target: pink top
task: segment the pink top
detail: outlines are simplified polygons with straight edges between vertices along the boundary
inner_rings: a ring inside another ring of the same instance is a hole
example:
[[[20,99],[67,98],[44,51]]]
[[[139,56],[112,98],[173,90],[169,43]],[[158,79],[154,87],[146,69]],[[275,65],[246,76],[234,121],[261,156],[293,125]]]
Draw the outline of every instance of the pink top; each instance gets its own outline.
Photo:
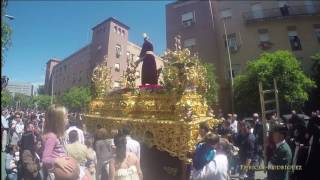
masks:
[[[42,158],[43,165],[47,168],[49,169],[53,168],[54,162],[56,158],[66,156],[66,154],[64,148],[62,144],[58,138],[55,134],[50,132],[50,133],[45,134],[43,138],[44,142],[44,150]]]

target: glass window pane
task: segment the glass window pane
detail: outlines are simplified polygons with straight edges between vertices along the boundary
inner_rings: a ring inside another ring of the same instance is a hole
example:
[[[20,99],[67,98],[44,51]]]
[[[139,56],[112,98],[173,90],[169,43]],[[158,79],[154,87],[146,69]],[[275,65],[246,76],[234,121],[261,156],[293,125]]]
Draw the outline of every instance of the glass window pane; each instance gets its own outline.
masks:
[[[185,21],[192,21],[194,18],[193,12],[187,12],[189,13],[182,14],[182,19],[183,23]]]

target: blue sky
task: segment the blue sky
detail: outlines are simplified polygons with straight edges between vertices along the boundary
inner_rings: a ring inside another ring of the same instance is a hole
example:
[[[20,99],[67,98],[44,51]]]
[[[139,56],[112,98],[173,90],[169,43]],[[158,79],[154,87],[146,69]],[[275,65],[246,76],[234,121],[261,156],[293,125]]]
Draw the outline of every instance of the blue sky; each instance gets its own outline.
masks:
[[[143,40],[142,33],[145,32],[149,35],[155,47],[156,54],[162,54],[166,47],[165,20],[165,6],[170,1],[85,1],[69,1],[65,2],[61,1],[54,2],[46,1],[9,1],[7,8],[7,14],[14,16],[14,20],[8,21],[13,30],[12,41],[12,45],[6,54],[5,64],[2,70],[3,75],[7,75],[11,81],[22,82],[28,82],[36,84],[44,84],[45,65],[49,58],[54,57],[63,59],[75,51],[88,44],[91,40],[91,28],[111,16],[116,18],[130,27],[129,36],[129,40],[141,46]]]

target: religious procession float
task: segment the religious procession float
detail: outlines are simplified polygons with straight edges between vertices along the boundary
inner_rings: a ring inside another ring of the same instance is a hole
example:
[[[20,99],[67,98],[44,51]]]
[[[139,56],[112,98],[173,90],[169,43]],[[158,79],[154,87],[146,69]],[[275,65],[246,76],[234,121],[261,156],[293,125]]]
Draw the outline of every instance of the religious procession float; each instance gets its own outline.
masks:
[[[176,38],[176,47],[175,51],[166,51],[163,57],[162,56],[164,65],[162,69],[157,69],[152,51],[153,51],[153,46],[146,37],[140,55],[140,59],[136,62],[128,60],[128,65],[121,84],[122,88],[115,90],[111,90],[111,79],[110,75],[111,69],[107,67],[105,62],[95,68],[93,72],[92,79],[95,94],[95,98],[89,103],[89,112],[85,115],[86,125],[89,131],[93,132],[98,124],[110,131],[111,129],[120,128],[124,126],[130,127],[132,136],[137,140],[148,147],[167,152],[172,157],[178,158],[182,162],[186,164],[191,163],[191,158],[187,155],[194,150],[198,139],[198,135],[199,123],[206,122],[211,126],[215,126],[220,122],[213,117],[213,111],[208,107],[205,95],[208,88],[208,84],[206,80],[206,69],[200,62],[196,55],[192,55],[188,49],[181,49],[180,40]],[[137,78],[136,71],[139,62],[143,62],[142,67],[142,85],[136,88],[136,82]],[[161,79],[159,85],[157,78]],[[166,171],[170,171],[168,166]],[[172,167],[171,171],[176,171]]]

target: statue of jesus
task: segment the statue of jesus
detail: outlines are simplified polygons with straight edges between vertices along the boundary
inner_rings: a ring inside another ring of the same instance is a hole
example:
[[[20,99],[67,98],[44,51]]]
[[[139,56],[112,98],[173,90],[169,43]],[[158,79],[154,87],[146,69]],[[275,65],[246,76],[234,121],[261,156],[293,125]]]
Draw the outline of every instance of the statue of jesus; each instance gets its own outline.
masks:
[[[156,63],[153,51],[153,46],[146,34],[144,32],[144,41],[139,57],[140,58],[137,62],[136,60],[136,65],[137,65],[141,62],[143,62],[142,67],[142,71],[141,75],[142,81],[142,85],[157,85],[158,81],[158,74],[157,70]]]

